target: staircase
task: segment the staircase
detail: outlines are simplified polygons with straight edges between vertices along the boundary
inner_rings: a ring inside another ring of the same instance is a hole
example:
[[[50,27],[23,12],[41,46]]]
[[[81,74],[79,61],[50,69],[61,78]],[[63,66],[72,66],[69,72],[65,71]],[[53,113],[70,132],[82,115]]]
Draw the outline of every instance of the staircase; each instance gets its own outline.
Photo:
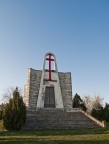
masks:
[[[27,119],[26,123],[23,128],[24,129],[70,129],[87,128],[97,128],[104,127],[104,122],[101,122],[96,119],[90,115],[81,110],[75,110],[70,112],[66,112],[64,109],[60,109],[52,108],[53,109],[48,108],[48,109],[43,108],[45,109],[41,108],[43,109],[39,109],[36,111],[28,111],[27,114]]]

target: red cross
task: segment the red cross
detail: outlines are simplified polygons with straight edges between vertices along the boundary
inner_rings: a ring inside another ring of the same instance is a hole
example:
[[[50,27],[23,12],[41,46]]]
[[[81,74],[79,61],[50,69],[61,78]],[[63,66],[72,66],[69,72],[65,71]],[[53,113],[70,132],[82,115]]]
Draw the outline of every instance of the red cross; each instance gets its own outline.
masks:
[[[55,60],[51,58],[52,54],[48,54],[49,57],[45,59],[49,61],[49,79],[47,80],[52,81],[51,76],[51,62]]]

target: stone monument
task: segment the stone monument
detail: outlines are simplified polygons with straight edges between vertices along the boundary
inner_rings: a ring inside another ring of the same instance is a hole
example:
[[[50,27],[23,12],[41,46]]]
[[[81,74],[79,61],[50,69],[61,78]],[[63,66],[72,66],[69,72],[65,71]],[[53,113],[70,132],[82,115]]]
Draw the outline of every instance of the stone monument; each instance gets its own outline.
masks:
[[[28,76],[27,83],[24,88],[24,101],[26,105],[27,109],[27,120],[25,126],[24,125],[23,129],[66,129],[72,128],[70,129],[85,127],[83,128],[103,127],[104,125],[94,118],[81,110],[72,108],[72,84],[71,73],[69,72],[58,72],[57,64],[55,55],[54,54],[49,52],[45,55],[43,65],[43,69],[41,70],[35,70],[31,68],[28,69]]]

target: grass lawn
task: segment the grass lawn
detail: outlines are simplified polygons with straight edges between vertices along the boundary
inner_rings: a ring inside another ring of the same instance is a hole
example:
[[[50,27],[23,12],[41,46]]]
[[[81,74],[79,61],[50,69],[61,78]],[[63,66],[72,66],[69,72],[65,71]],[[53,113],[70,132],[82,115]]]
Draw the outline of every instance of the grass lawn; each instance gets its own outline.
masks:
[[[88,129],[70,130],[44,130],[26,131],[15,131],[17,132],[11,131],[12,132],[6,131],[2,131],[4,130],[2,126],[2,122],[0,120],[0,143],[3,144],[109,144],[109,125],[108,123],[106,128],[96,129]]]

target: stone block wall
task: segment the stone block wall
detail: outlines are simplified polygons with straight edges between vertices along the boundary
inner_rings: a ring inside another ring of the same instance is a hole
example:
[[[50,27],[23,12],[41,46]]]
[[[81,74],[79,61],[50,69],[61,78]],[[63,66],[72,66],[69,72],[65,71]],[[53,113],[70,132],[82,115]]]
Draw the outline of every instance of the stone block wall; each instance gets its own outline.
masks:
[[[40,85],[42,71],[40,70],[35,70],[30,68],[29,70],[28,68],[28,76],[27,83],[25,87],[27,88],[25,92],[24,90],[24,101],[26,104],[27,108],[32,110],[36,110],[36,107],[38,96]]]
[[[40,85],[42,71],[40,70],[35,70],[30,68],[28,69],[28,73],[27,84],[25,85],[24,92],[24,101],[26,105],[29,110],[36,110],[36,108],[38,96]],[[65,110],[68,111],[72,110],[72,89],[71,74],[70,72],[66,73],[59,72],[58,74],[59,74],[60,85],[61,89],[62,97]]]
[[[23,99],[27,107],[29,107],[29,97],[30,83],[30,77],[31,69],[28,68],[27,82],[25,86],[24,87],[24,95]]]
[[[59,72],[59,77],[61,89],[63,101],[64,107],[66,111],[71,111],[72,109],[72,84],[71,73],[70,72],[66,73]]]

